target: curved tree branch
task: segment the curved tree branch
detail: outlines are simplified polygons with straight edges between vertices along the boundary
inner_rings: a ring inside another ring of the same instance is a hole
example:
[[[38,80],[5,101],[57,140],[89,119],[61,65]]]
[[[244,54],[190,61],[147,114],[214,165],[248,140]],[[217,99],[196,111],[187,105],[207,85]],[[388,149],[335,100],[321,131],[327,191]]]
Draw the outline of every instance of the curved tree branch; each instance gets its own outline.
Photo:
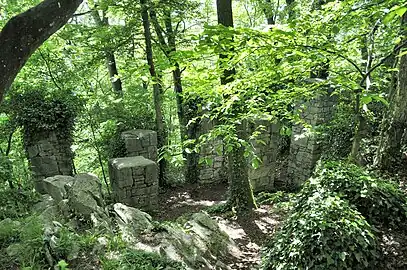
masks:
[[[72,16],[83,0],[45,0],[36,6],[16,16],[9,20],[0,33],[0,103],[2,100],[3,96],[13,82],[19,72],[33,53],[53,34],[66,24]]]

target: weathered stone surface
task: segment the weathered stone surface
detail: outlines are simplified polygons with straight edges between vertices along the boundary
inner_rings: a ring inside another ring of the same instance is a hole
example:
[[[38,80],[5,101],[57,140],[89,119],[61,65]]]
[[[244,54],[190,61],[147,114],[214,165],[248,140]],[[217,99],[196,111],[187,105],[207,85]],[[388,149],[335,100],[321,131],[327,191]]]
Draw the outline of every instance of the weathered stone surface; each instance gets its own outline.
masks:
[[[299,187],[304,181],[310,177],[317,162],[319,160],[324,147],[321,143],[321,138],[310,132],[305,128],[303,124],[298,124],[292,127],[292,135],[290,149],[290,154],[288,162],[287,176],[290,187]],[[337,101],[335,96],[330,96],[329,94],[325,94],[305,103],[305,110],[300,114],[305,123],[315,127],[330,121],[335,111],[335,106]],[[332,92],[330,88],[327,92],[328,93]]]
[[[33,207],[33,211],[40,213],[49,207],[55,204],[55,202],[53,198],[48,194],[43,194],[40,202],[36,203]]]
[[[124,142],[126,150],[126,156],[130,157],[131,156],[142,156],[153,161],[157,161],[157,135],[155,131],[149,130],[129,130],[131,131],[126,131],[121,134],[121,136]]]
[[[116,202],[123,203],[133,207],[137,207],[146,210],[153,210],[157,207],[158,201],[158,168],[156,163],[141,156],[133,157],[111,159],[109,162],[109,170],[111,185],[113,192],[113,196]]]
[[[97,212],[102,205],[103,207],[103,199],[102,197],[100,180],[94,175],[90,174],[79,174],[74,177],[75,179],[73,183],[68,190],[68,205],[76,214],[86,216],[84,217],[89,217],[93,212]]]
[[[115,220],[122,234],[122,236],[125,240],[130,241],[134,240],[134,238],[138,238],[138,235],[142,233],[151,231],[154,227],[152,223],[152,217],[146,213],[141,211],[138,209],[130,207],[120,203],[113,204],[113,209],[115,217]]]
[[[62,200],[66,198],[67,194],[66,193],[66,187],[70,185],[74,182],[74,178],[70,176],[58,175],[55,176],[46,178],[42,182],[42,184],[46,193],[50,195],[57,203]]]
[[[42,134],[36,134],[32,136],[31,141],[25,141],[26,151],[28,155],[33,176],[36,190],[44,195],[48,192],[44,188],[42,181],[43,179],[57,175],[73,175],[73,163],[72,161],[73,157],[71,149],[71,143],[65,140],[65,141],[58,139],[55,132],[45,132]]]

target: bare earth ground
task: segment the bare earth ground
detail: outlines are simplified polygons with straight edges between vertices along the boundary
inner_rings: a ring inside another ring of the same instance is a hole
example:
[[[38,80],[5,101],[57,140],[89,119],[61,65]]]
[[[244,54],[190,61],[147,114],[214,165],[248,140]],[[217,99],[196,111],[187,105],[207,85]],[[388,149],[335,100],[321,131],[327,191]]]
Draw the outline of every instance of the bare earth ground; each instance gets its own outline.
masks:
[[[252,217],[249,217],[244,220],[237,220],[235,217],[229,218],[215,214],[211,217],[216,220],[221,229],[227,233],[235,242],[239,248],[238,260],[230,261],[228,266],[232,269],[256,269],[260,262],[260,248],[269,237],[275,230],[277,225],[280,223],[282,218],[276,214],[271,214],[272,206],[265,205],[256,210]],[[227,185],[222,184],[199,187],[195,186],[186,186],[170,190],[165,193],[160,195],[160,211],[155,218],[159,220],[175,220],[184,214],[197,212],[211,206],[225,202],[227,189]]]

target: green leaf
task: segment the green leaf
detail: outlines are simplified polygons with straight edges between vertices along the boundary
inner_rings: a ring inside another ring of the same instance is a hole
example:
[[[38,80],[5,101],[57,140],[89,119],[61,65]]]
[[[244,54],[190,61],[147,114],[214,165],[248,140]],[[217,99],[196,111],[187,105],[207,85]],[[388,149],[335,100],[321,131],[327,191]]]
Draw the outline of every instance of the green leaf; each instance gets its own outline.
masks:
[[[338,34],[340,30],[340,28],[339,27],[335,25],[336,26],[333,26],[332,30],[334,34]]]

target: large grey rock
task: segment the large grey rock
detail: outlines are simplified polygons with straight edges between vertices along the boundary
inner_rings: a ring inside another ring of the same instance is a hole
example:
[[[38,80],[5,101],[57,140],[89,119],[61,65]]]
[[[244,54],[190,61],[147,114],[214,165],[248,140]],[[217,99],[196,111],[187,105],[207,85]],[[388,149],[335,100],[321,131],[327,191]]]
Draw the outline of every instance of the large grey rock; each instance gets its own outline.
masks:
[[[55,175],[57,176],[49,177],[47,178],[42,181],[42,184],[46,193],[50,195],[57,203],[61,201],[62,200],[67,198],[67,192],[66,190],[68,186],[72,185],[75,179],[73,177],[69,176],[59,175]]]
[[[37,203],[33,206],[33,211],[38,212],[36,213],[40,213],[42,212],[49,207],[55,205],[55,202],[53,198],[48,194],[44,194],[42,195],[41,196],[41,201]]]
[[[67,192],[68,200],[68,204],[71,209],[78,215],[90,218],[91,214],[94,212],[101,211],[100,207],[103,207],[103,196],[102,196],[100,180],[94,175],[90,174],[79,174],[74,177],[74,183],[69,187]]]
[[[152,223],[152,218],[150,215],[135,208],[129,207],[125,205],[120,203],[113,204],[113,209],[115,216],[115,220],[122,233],[122,236],[125,241],[133,242],[131,241],[138,239],[139,235],[145,232],[151,231],[154,227]]]
[[[238,255],[238,249],[234,242],[229,238],[227,234],[220,229],[217,223],[206,214],[202,212],[193,215],[191,219],[184,225],[172,223],[163,223],[157,226],[160,228],[156,234],[151,233],[145,234],[136,233],[128,234],[124,240],[130,243],[136,249],[159,253],[161,256],[165,256],[177,261],[183,262],[187,265],[187,269],[229,269],[222,261],[223,258],[228,258]],[[127,233],[132,231],[130,228]]]

